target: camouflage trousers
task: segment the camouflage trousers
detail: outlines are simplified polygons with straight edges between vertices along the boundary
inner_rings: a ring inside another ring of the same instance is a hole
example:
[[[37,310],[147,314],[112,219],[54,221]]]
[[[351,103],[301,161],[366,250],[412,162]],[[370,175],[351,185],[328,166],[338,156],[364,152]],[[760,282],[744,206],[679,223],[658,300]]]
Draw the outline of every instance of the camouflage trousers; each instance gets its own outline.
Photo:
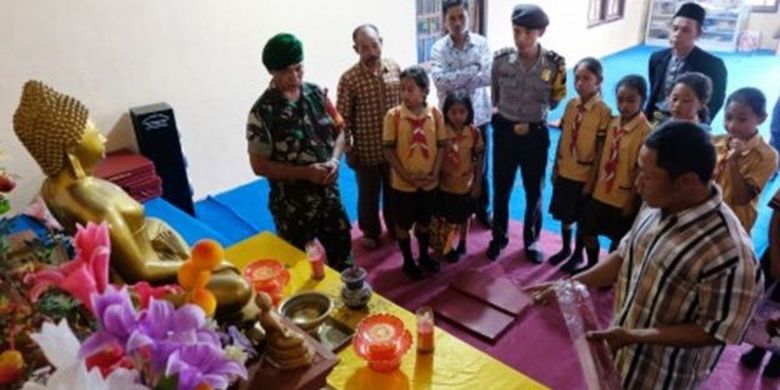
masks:
[[[319,240],[326,252],[328,265],[339,271],[352,266],[351,243],[351,225],[341,200],[337,185],[321,186],[302,184],[301,185],[272,188],[269,204],[278,235],[299,249],[304,250],[306,244],[315,239]]]

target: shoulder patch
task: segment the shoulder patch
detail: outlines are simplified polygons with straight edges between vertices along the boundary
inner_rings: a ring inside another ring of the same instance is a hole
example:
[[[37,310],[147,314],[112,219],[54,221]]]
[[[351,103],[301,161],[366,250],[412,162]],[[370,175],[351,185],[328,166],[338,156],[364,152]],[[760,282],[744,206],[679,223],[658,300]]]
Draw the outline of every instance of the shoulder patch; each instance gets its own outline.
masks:
[[[557,66],[559,67],[564,64],[565,64],[565,60],[563,56],[560,55],[554,51],[551,50],[547,50],[545,54],[546,58],[551,62]]]
[[[499,50],[494,53],[494,58],[498,58],[517,51],[516,50],[516,49],[512,47],[506,47]]]

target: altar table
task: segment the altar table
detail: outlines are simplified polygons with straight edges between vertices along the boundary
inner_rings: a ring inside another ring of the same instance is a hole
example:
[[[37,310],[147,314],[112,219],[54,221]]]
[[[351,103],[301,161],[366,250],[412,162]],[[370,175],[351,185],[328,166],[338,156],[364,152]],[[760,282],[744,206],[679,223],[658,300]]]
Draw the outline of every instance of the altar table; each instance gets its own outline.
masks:
[[[417,354],[415,341],[403,358],[400,369],[390,373],[379,373],[368,368],[365,361],[357,355],[350,344],[337,353],[340,361],[327,378],[328,385],[337,389],[367,389],[371,390],[390,389],[499,389],[545,389],[546,387],[437,327],[435,333],[435,352],[427,354]],[[279,260],[287,266],[291,275],[290,283],[285,289],[285,296],[312,289],[326,294],[334,300],[333,318],[346,324],[354,329],[359,321],[369,313],[388,312],[400,317],[416,339],[414,314],[384,298],[375,292],[365,310],[353,310],[344,306],[340,298],[341,281],[338,272],[326,267],[326,277],[318,282],[310,278],[311,270],[305,253],[269,232],[263,232],[238,243],[226,249],[226,257],[242,270],[254,260],[266,258]]]

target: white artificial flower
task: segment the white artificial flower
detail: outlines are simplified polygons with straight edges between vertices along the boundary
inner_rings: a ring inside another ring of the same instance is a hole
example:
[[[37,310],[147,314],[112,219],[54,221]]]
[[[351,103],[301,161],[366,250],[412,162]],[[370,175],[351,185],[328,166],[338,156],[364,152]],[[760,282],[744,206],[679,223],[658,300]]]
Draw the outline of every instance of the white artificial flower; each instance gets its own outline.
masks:
[[[42,325],[41,332],[31,334],[30,338],[36,342],[50,363],[56,370],[45,385],[29,381],[24,384],[23,390],[66,390],[79,389],[102,390],[149,390],[146,386],[136,383],[137,374],[136,370],[129,370],[122,368],[113,371],[107,378],[103,378],[98,368],[94,368],[88,372],[84,360],[78,358],[78,353],[81,346],[78,340],[63,318],[57,326],[47,322]]]

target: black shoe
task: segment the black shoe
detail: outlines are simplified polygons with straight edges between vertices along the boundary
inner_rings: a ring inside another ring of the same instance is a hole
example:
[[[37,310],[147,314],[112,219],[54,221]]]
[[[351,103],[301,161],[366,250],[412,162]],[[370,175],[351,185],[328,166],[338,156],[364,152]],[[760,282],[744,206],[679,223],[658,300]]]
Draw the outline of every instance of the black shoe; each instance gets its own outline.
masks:
[[[766,365],[763,370],[762,375],[764,378],[771,379],[775,379],[780,378],[780,355],[774,354],[774,352]]]
[[[575,274],[578,267],[582,260],[582,252],[575,252],[568,260],[560,269],[566,273],[571,275]]]
[[[571,251],[569,247],[568,246],[564,246],[561,250],[549,258],[548,261],[551,265],[556,266],[561,263],[567,259],[571,256]]]
[[[465,241],[460,241],[458,246],[455,252],[457,252],[458,256],[464,255],[466,252],[466,246]]]
[[[539,250],[527,248],[526,250],[525,248],[525,255],[528,260],[535,264],[541,264],[543,261],[543,255]]]
[[[435,261],[428,256],[424,256],[426,257],[420,257],[419,262],[420,266],[425,269],[433,273],[438,273],[441,267],[439,262]]]
[[[492,228],[493,222],[492,218],[489,213],[484,212],[486,213],[479,212],[481,213],[477,213],[477,221],[485,227],[485,228],[490,229]]]
[[[766,350],[756,347],[754,347],[747,352],[741,355],[740,359],[740,363],[746,368],[751,369],[757,369],[761,364],[765,354]]]
[[[413,280],[421,280],[424,276],[420,268],[415,263],[411,262],[404,262],[403,267],[402,265],[402,270],[406,276]]]
[[[445,260],[450,263],[457,263],[460,259],[460,253],[456,250],[452,250],[445,255]]]
[[[486,254],[489,260],[493,260],[497,259],[502,249],[508,245],[508,241],[499,242],[495,239],[490,241]]]

